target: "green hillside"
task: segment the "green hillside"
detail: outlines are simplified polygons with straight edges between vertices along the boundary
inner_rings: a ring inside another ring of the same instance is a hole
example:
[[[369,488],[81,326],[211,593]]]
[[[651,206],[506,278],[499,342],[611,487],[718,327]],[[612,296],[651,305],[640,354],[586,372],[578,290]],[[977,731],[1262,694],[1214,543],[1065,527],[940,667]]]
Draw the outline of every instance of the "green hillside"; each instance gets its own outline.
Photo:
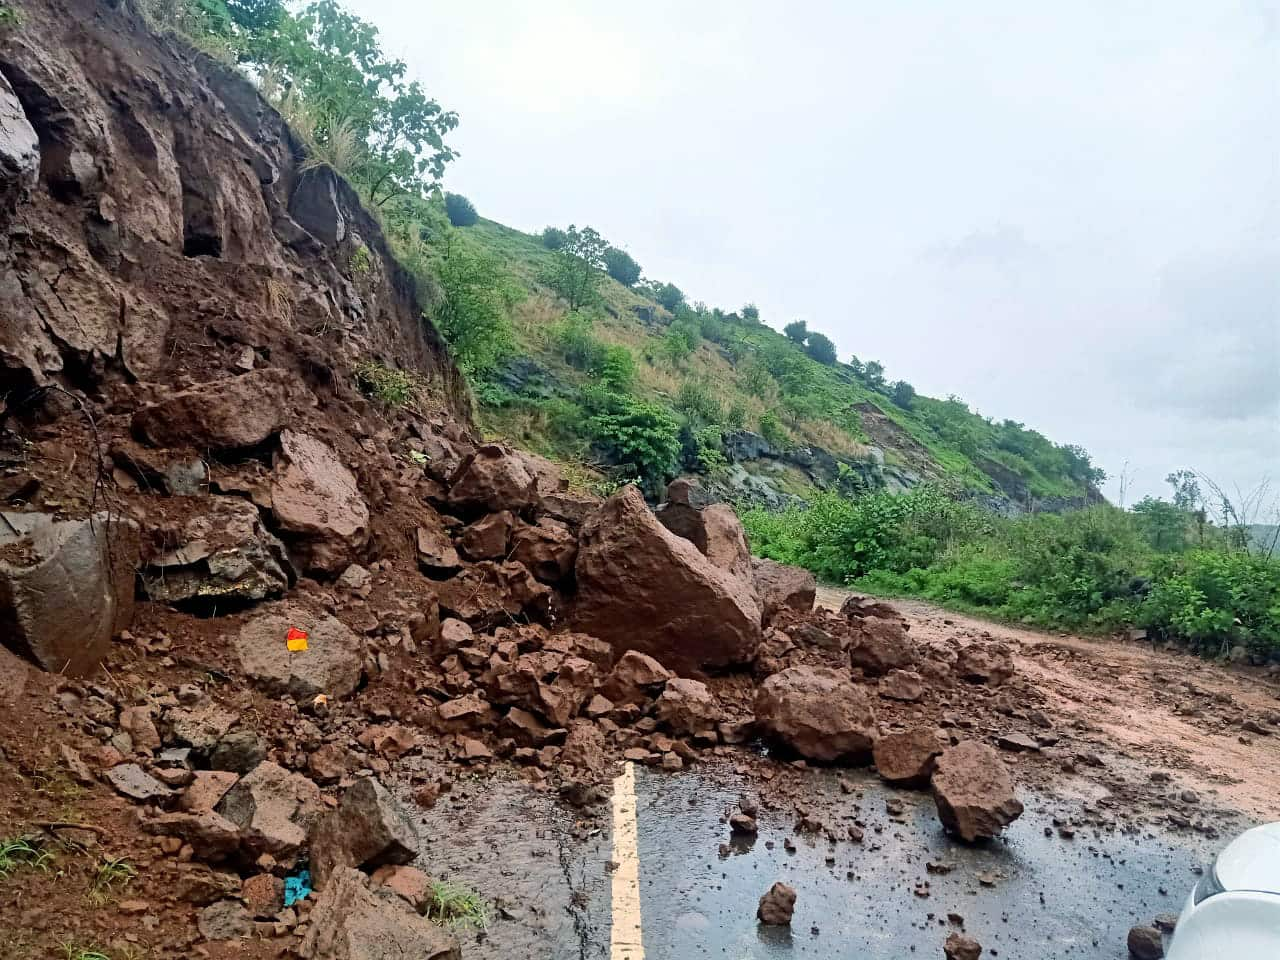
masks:
[[[507,278],[508,341],[496,355],[469,364],[482,428],[558,459],[584,464],[615,477],[638,473],[654,487],[675,470],[719,474],[740,447],[744,429],[764,437],[775,455],[765,458],[771,479],[783,490],[802,495],[823,475],[792,466],[824,451],[836,461],[837,483],[852,490],[911,487],[917,481],[950,479],[968,489],[1014,501],[1086,498],[1101,476],[1081,448],[1057,445],[1015,421],[996,422],[973,414],[961,400],[920,397],[903,381],[887,382],[877,363],[823,363],[808,356],[822,351],[811,331],[806,346],[778,332],[750,307],[716,308],[698,302],[694,291],[675,304],[670,290],[645,281],[627,287],[599,271],[595,295],[573,311],[548,277],[570,253],[549,249],[540,238],[479,218],[473,225],[449,229],[446,257],[485,261]],[[646,466],[629,457],[608,437],[607,394],[621,391],[669,415],[681,445],[675,463]],[[612,383],[606,366],[612,353],[613,363],[628,363],[634,372],[625,384]]]

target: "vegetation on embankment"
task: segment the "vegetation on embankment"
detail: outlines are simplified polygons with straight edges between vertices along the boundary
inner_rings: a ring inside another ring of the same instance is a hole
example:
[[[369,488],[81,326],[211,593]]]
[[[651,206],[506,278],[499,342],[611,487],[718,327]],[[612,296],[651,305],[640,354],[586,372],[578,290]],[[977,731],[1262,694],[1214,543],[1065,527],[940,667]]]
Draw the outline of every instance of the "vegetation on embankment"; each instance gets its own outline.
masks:
[[[1243,527],[1209,523],[1203,505],[1179,505],[1148,497],[1128,512],[1106,504],[1060,515],[1040,514],[1008,519],[985,512],[937,487],[924,486],[902,496],[877,494],[851,500],[823,493],[807,506],[773,514],[759,509],[744,511],[743,520],[757,554],[807,567],[826,580],[876,594],[921,597],[955,609],[1050,628],[1102,633],[1130,627],[1145,627],[1152,636],[1187,644],[1212,656],[1242,645],[1257,655],[1280,655],[1280,559],[1248,541]]]

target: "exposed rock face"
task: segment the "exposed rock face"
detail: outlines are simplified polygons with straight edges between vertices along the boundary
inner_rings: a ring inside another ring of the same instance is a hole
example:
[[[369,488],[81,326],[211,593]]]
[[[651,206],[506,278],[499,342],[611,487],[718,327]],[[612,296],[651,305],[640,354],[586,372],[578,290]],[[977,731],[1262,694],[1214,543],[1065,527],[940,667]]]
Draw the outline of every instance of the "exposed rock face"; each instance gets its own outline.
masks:
[[[685,668],[714,667],[750,662],[760,640],[760,614],[752,585],[715,566],[689,542],[668,532],[650,513],[638,489],[630,485],[612,496],[582,528],[576,568],[578,595],[573,617],[577,628],[609,642],[618,654],[632,649],[651,654],[669,666]]]
[[[757,917],[760,922],[767,925],[790,926],[797,896],[794,889],[782,882],[776,882],[761,898],[758,906]]]
[[[138,565],[139,547],[137,524],[102,512],[86,520],[55,521],[50,515],[31,513],[5,513],[0,524],[0,641],[48,671],[79,675],[92,672],[107,653],[112,635],[130,624],[133,612],[135,571]]]
[[[38,137],[24,113],[21,103],[7,80],[0,76],[0,204],[11,211],[38,179],[40,156]]]
[[[241,601],[257,601],[279,595],[288,589],[295,573],[284,547],[263,525],[258,510],[252,503],[233,497],[209,498],[207,512],[191,516],[182,529],[177,547],[148,560],[142,571],[143,587],[149,597],[160,602],[177,603],[196,600],[213,601],[224,598]]]
[[[296,855],[306,842],[309,830],[325,810],[319,788],[304,776],[290,772],[271,762],[264,762],[243,778],[225,794],[216,809],[217,813],[239,829],[243,848],[254,858],[266,852],[281,861],[287,861]]]
[[[942,751],[942,747],[935,733],[927,729],[916,729],[910,731],[883,735],[876,740],[873,751],[873,758],[879,775],[888,782],[900,786],[921,787],[927,785],[934,766],[934,760]]]
[[[996,750],[976,741],[965,741],[945,751],[937,760],[932,780],[933,794],[940,820],[948,831],[969,842],[994,837],[1009,823],[1021,815],[1024,806],[1015,797],[1013,781]]]
[[[668,680],[656,703],[655,712],[656,718],[677,734],[715,741],[717,724],[724,719],[723,711],[710,690],[701,682],[683,678]]]
[[[242,626],[233,644],[244,673],[270,690],[288,693],[300,700],[308,700],[321,693],[334,698],[349,696],[357,687],[362,673],[363,641],[337,619],[328,615],[319,615],[297,604],[283,603],[253,617]],[[291,627],[308,633],[308,650],[296,653],[288,649],[285,639]]]
[[[754,558],[752,564],[755,584],[762,608],[764,624],[769,624],[780,610],[788,608],[804,613],[812,611],[816,597],[816,579],[813,574],[803,568],[782,564],[764,558]]]
[[[1015,669],[1010,652],[1004,644],[972,644],[960,650],[954,668],[956,675],[967,682],[999,686],[1013,676]]]
[[[524,459],[501,444],[485,444],[465,458],[452,479],[449,494],[449,503],[460,508],[490,512],[508,510],[518,513],[535,505],[539,498],[537,479],[528,469]]]
[[[818,667],[795,666],[770,676],[757,690],[755,701],[756,721],[760,728],[807,759],[830,763],[863,760],[871,753],[875,731],[875,717],[870,701],[862,690],[837,671]]]
[[[368,540],[369,511],[355,478],[327,444],[307,434],[286,430],[280,435],[280,452],[276,459],[271,491],[272,511],[281,530],[297,537],[303,560],[307,568],[332,573],[340,572],[356,558],[355,554]]]
[[[224,450],[256,446],[276,434],[291,421],[295,407],[309,399],[309,391],[284,370],[269,368],[209,382],[168,396],[161,401],[138,410],[133,417],[133,429],[140,437],[157,447],[192,446],[200,450]]]
[[[324,816],[313,833],[311,844],[313,878],[318,889],[324,889],[333,873],[341,867],[375,867],[387,864],[407,864],[417,856],[419,840],[412,823],[395,798],[377,780],[367,777],[358,780],[346,790],[337,808]]]
[[[304,960],[394,960],[407,957],[416,960],[461,960],[461,953],[455,937],[446,928],[430,923],[389,890],[382,896],[369,888],[369,879],[360,871],[342,866],[336,871],[311,911],[309,928],[298,950]]]

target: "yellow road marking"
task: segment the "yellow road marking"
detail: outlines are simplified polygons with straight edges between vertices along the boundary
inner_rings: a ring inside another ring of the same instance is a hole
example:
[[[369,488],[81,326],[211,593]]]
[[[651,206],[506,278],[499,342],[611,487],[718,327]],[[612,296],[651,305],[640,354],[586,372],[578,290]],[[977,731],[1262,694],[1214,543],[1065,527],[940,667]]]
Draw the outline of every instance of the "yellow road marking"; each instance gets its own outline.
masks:
[[[615,779],[612,804],[613,842],[613,859],[618,865],[612,876],[611,960],[644,960],[644,953],[638,879],[637,827],[634,765],[626,761],[621,775]]]

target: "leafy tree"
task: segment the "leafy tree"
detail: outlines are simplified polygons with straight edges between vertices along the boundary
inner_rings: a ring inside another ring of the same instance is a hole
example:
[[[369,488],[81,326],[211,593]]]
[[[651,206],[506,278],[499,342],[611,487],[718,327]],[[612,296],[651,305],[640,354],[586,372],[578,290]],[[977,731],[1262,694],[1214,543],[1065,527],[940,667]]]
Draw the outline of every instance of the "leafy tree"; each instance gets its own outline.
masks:
[[[565,243],[554,252],[554,262],[541,279],[566,301],[571,311],[596,302],[604,264],[604,255],[607,245],[603,238],[592,227],[585,227],[580,230],[571,224],[565,231]]]
[[[603,260],[605,269],[609,276],[626,287],[632,287],[639,281],[641,274],[641,267],[628,253],[616,247],[610,246],[604,251]]]
[[[897,380],[890,386],[890,398],[894,404],[906,410],[912,409],[915,403],[916,391],[910,383],[904,380]]]
[[[1158,498],[1147,496],[1133,506],[1132,510],[1146,539],[1156,551],[1164,553],[1179,552],[1186,549],[1189,516],[1186,510]]]
[[[692,420],[706,425],[720,422],[724,416],[723,409],[712,388],[703,380],[690,378],[683,381],[678,391],[675,406]]]
[[[627,395],[614,396],[609,408],[592,419],[592,431],[604,453],[620,466],[631,469],[649,492],[656,493],[676,473],[681,446],[679,437],[680,427],[678,421],[668,408]]]
[[[679,365],[693,352],[699,342],[700,336],[698,328],[688,321],[677,321],[670,326],[662,342],[662,351],[672,365]]]
[[[567,232],[557,227],[548,226],[542,231],[541,240],[543,246],[550,250],[557,251],[562,249],[568,241],[568,237]]]
[[[459,365],[470,375],[492,370],[513,349],[514,341],[508,317],[510,308],[519,297],[518,289],[493,258],[468,253],[451,244],[436,269],[443,296],[433,315],[434,323],[452,347]]]
[[[478,214],[473,204],[463,195],[451,193],[445,193],[445,208],[450,223],[455,227],[466,227],[474,225],[478,219]]]
[[[814,331],[808,334],[805,350],[809,357],[819,363],[830,366],[835,364],[837,360],[837,355],[834,343],[822,333]]]
[[[674,314],[685,303],[685,294],[673,284],[669,283],[653,283],[649,290],[650,295],[663,307]]]
[[[1173,505],[1183,511],[1192,512],[1203,509],[1204,498],[1200,486],[1198,475],[1193,470],[1181,469],[1167,474],[1166,481],[1173,490]]]
[[[793,342],[800,345],[804,344],[808,336],[807,323],[803,320],[796,320],[784,326],[783,332],[786,337]]]
[[[760,317],[759,310],[756,304],[752,303],[748,303],[741,308],[740,313],[743,320],[754,324],[759,323]]]
[[[881,390],[885,387],[884,369],[883,365],[876,361],[867,361],[863,367],[863,374],[864,380],[872,389]]]

